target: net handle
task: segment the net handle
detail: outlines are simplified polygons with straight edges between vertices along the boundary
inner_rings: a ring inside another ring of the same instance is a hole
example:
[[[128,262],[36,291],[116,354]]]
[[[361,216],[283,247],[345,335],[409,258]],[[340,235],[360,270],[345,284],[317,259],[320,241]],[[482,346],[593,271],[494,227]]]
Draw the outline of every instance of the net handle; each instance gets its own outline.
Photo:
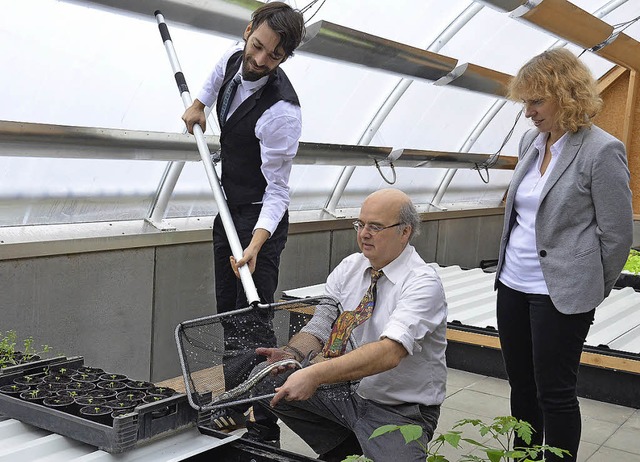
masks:
[[[224,392],[213,398],[211,404],[215,405],[221,401],[231,400],[237,396],[245,394],[253,388],[263,379],[272,373],[272,371],[281,367],[290,367],[292,366],[298,369],[302,369],[302,365],[295,359],[284,359],[267,365],[261,370],[254,375],[250,377],[245,381],[232,389]],[[231,405],[238,404],[239,400],[224,403],[228,406]],[[249,400],[254,401],[260,398],[253,397]]]
[[[219,210],[219,214],[233,255],[237,262],[243,255],[243,249],[237,234],[219,179],[210,159],[210,152],[205,139],[203,131],[199,124],[194,124],[193,131],[202,162]],[[192,101],[185,78],[180,66],[167,25],[161,12],[157,10],[155,14],[161,37],[163,41],[185,109],[191,107]],[[249,304],[258,305],[260,301],[248,264],[238,268],[243,287]]]

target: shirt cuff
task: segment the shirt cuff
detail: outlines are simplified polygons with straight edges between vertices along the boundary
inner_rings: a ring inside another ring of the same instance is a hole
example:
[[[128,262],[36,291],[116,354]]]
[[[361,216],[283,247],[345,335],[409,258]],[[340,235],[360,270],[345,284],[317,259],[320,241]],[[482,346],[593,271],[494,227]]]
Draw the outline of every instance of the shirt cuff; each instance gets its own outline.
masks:
[[[197,94],[197,99],[208,107],[213,107],[213,106],[216,101],[213,95],[207,92],[201,91]]]
[[[408,354],[413,355],[415,350],[420,351],[420,347],[418,343],[415,342],[413,336],[407,331],[405,326],[397,322],[390,322],[381,334],[379,339],[388,338],[399,343],[404,347]]]
[[[259,217],[259,218],[255,225],[253,229],[254,233],[257,228],[261,228],[266,230],[270,233],[269,239],[273,235],[278,225],[278,223],[273,224],[272,220],[269,220],[268,218]]]

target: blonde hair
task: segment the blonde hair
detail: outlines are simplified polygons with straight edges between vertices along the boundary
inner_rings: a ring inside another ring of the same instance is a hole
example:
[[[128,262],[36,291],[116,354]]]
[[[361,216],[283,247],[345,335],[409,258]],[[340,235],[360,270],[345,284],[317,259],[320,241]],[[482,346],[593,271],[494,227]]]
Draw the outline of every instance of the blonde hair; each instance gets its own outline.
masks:
[[[575,132],[582,127],[593,125],[591,119],[601,110],[603,102],[597,91],[596,82],[588,68],[571,52],[562,48],[556,48],[544,52],[534,57],[523,66],[511,81],[508,88],[508,95],[510,99],[523,101],[535,99],[553,99],[558,105],[558,111],[556,115],[556,122],[561,129],[565,131]]]

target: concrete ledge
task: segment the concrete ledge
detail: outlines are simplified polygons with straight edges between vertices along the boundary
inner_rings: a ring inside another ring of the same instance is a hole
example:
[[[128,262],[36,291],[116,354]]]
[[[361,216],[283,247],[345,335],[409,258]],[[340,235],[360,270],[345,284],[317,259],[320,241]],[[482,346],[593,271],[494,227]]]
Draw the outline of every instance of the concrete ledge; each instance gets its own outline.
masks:
[[[213,216],[170,219],[164,220],[157,227],[144,220],[25,226],[0,228],[0,261],[17,259],[91,252],[171,245],[212,241]],[[290,235],[297,234],[346,229],[350,229],[354,218],[358,213],[359,209],[346,209],[340,211],[343,216],[336,218],[322,211],[291,212]],[[423,222],[461,218],[499,215],[503,213],[503,207],[502,208],[455,210],[420,212]]]

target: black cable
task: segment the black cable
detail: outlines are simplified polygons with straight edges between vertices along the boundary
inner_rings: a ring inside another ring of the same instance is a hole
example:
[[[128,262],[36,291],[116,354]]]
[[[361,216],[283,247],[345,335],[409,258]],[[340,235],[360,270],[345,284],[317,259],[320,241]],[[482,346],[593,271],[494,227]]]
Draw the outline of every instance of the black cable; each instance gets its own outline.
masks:
[[[613,30],[611,34],[603,41],[599,43],[588,49],[583,50],[578,57],[580,57],[584,52],[588,50],[592,52],[596,52],[608,45],[616,39],[618,35],[624,31],[627,28],[632,25],[639,20],[640,20],[640,16],[639,16],[631,20],[613,25]]]
[[[637,17],[631,20],[613,25],[614,30],[623,26],[625,27],[621,30],[624,30],[625,29],[639,20],[640,20],[640,16]]]
[[[392,180],[387,179],[383,173],[382,172],[379,164],[377,159],[374,159],[374,162],[377,169],[380,175],[385,182],[391,185],[392,185],[396,182],[397,178],[395,168],[392,162],[389,162],[389,165],[393,174],[393,176]]]
[[[320,1],[321,0],[312,0],[311,2],[300,10],[303,14],[309,11],[314,5]],[[305,20],[305,25],[318,13],[326,1],[327,0],[322,0],[322,2],[311,16]]]
[[[490,180],[489,169],[495,165],[500,158],[501,152],[504,147],[513,135],[516,126],[519,119],[522,115],[525,109],[521,109],[517,115],[510,129],[498,150],[494,153],[484,162],[480,163],[481,164],[476,163],[474,169],[478,172],[481,179],[485,184],[488,184]],[[481,172],[483,168],[486,173],[486,181]]]

